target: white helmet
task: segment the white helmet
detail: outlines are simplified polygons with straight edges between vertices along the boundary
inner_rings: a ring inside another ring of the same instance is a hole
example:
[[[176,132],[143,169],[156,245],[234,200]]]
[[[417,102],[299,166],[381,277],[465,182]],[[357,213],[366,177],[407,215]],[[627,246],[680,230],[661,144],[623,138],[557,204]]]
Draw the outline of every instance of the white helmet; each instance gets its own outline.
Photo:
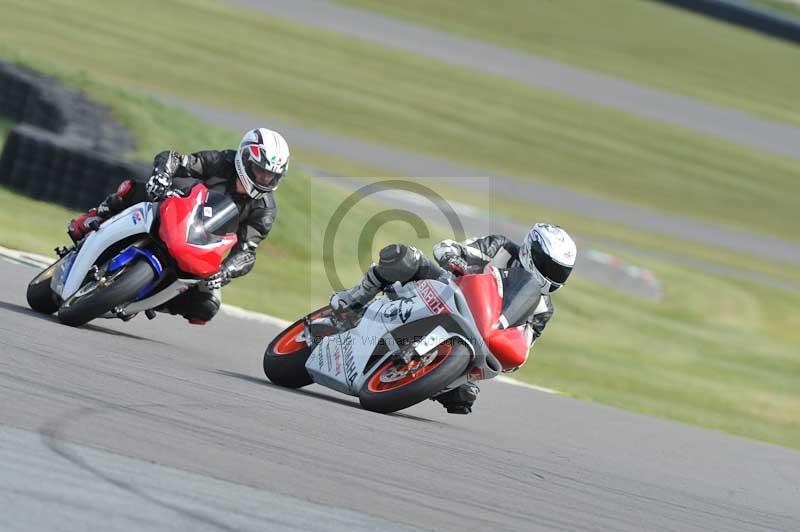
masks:
[[[277,132],[264,128],[259,128],[248,131],[241,140],[235,159],[235,166],[239,179],[247,194],[255,199],[261,198],[264,194],[275,190],[288,168],[290,156],[288,145],[283,137]]]
[[[572,238],[559,226],[542,223],[536,223],[526,236],[519,252],[520,261],[528,271],[544,278],[545,283],[542,289],[542,293],[552,293],[561,288],[569,276],[574,266],[577,253],[576,245]]]

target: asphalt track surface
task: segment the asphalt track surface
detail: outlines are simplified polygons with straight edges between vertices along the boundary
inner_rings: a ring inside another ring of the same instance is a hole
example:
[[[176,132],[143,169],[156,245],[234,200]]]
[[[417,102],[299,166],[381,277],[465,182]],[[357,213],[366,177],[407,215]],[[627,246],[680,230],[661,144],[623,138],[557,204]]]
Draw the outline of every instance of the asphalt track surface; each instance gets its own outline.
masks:
[[[0,261],[0,531],[165,530],[361,530],[768,531],[797,531],[800,524],[800,452],[509,385],[487,382],[474,414],[465,417],[448,415],[431,401],[391,416],[362,411],[355,400],[313,385],[299,392],[280,388],[265,381],[260,367],[263,348],[276,331],[272,326],[222,315],[205,327],[193,327],[174,317],[162,316],[151,322],[139,317],[127,323],[101,320],[87,327],[72,329],[27,310],[23,294],[33,268]]]
[[[344,6],[323,0],[221,0],[226,3],[259,10],[269,15],[288,19],[443,62],[571,96],[578,99],[661,121],[734,142],[800,160],[800,128],[788,124],[761,118],[672,93],[651,88],[591,71],[566,65],[531,54],[385,16],[369,11]]]

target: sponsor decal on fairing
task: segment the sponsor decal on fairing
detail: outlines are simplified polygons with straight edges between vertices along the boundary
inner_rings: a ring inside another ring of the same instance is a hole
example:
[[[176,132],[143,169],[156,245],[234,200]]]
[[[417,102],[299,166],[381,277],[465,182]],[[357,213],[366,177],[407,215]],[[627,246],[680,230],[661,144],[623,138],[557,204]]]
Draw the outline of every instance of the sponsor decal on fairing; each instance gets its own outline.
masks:
[[[136,225],[141,222],[142,222],[143,218],[142,212],[141,210],[137,210],[132,213],[131,218],[133,224]]]
[[[425,280],[416,282],[416,289],[423,301],[430,311],[434,314],[450,313],[451,309],[447,305],[433,286],[430,281]]]
[[[337,337],[337,341],[338,347],[344,359],[344,365],[345,377],[350,387],[352,387],[358,375],[356,364],[353,354],[353,338],[351,334],[342,334]]]
[[[410,298],[404,298],[392,302],[381,309],[383,318],[392,321],[398,320],[403,324],[407,322],[412,312],[414,305],[414,300]]]

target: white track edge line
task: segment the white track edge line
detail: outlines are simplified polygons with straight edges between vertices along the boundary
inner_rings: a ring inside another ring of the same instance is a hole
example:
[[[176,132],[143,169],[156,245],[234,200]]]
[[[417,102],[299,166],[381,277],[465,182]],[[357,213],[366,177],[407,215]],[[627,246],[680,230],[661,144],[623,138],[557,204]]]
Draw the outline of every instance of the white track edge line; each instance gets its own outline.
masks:
[[[511,385],[525,388],[537,391],[544,393],[558,395],[562,395],[562,393],[556,390],[531,384],[503,375],[500,375],[494,379],[499,382]]]
[[[235,318],[259,322],[278,327],[285,328],[292,323],[288,321],[266,314],[261,313],[240,308],[232,305],[222,304],[220,309],[226,314]]]

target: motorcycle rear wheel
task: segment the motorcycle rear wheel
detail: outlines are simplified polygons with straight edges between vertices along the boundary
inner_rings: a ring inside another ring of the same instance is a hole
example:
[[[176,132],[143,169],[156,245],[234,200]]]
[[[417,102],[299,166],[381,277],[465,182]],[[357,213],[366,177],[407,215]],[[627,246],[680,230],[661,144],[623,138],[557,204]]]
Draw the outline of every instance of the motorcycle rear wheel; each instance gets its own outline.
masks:
[[[133,299],[145,286],[152,281],[155,275],[150,264],[144,261],[138,261],[124,267],[120,272],[115,272],[105,284],[94,281],[88,281],[74,294],[62,303],[58,311],[58,317],[62,324],[78,327],[110,311],[116,307]]]
[[[304,340],[297,339],[304,332],[305,318],[295,322],[278,334],[271,342],[265,351],[263,362],[263,369],[268,379],[275,384],[290,388],[299,388],[314,383],[304,366],[313,349]],[[310,314],[309,318],[318,317],[331,308],[326,306]]]
[[[453,339],[438,345],[435,349],[418,361],[416,366],[398,367],[394,360],[387,360],[372,372],[358,394],[361,406],[367,410],[382,413],[391,413],[407,408],[430,398],[444,389],[466,371],[471,359],[471,353],[465,344],[459,340]]]

